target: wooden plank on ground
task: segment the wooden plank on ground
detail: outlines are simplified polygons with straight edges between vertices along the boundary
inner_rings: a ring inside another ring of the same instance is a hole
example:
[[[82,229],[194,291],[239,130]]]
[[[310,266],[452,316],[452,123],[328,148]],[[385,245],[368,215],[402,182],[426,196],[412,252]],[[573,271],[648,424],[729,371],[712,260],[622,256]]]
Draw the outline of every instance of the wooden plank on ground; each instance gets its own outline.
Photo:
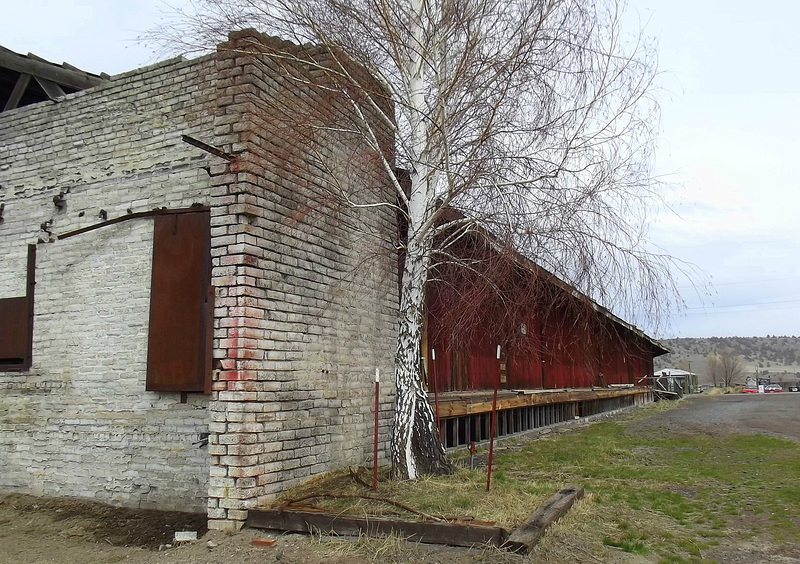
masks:
[[[249,511],[246,525],[254,528],[303,533],[319,532],[347,536],[363,535],[374,536],[395,534],[409,541],[467,547],[489,544],[496,546],[502,545],[508,533],[500,527],[463,523],[431,522],[410,521],[371,517],[359,517],[346,515],[282,509],[254,509]]]
[[[583,486],[569,483],[546,501],[524,522],[513,532],[502,546],[516,552],[527,553],[536,545],[548,527],[566,513],[578,499],[582,498],[584,494]]]

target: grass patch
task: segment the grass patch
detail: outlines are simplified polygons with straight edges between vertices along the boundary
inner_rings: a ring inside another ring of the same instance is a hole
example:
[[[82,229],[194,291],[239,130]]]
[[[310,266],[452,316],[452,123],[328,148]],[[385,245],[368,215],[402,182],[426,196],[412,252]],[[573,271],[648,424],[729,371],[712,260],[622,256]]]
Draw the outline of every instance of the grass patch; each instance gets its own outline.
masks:
[[[795,479],[800,473],[800,448],[797,443],[776,437],[753,435],[686,436],[653,431],[638,432],[636,422],[656,411],[673,407],[673,403],[662,402],[613,421],[597,422],[566,433],[534,441],[501,444],[496,453],[491,492],[485,492],[486,471],[461,469],[451,476],[425,478],[412,482],[391,481],[384,472],[377,495],[399,501],[428,514],[495,522],[511,531],[546,499],[566,483],[582,483],[588,494],[553,530],[552,541],[543,540],[544,550],[559,550],[555,543],[580,539],[581,548],[602,561],[611,549],[658,559],[662,562],[702,562],[702,551],[717,544],[729,534],[729,519],[758,518],[758,528],[750,532],[781,542],[800,537],[800,484]],[[342,471],[311,482],[282,496],[286,499],[299,497],[311,491],[363,494],[371,492]],[[392,506],[364,499],[340,500],[319,499],[314,504],[331,509],[359,514],[412,516]]]
[[[603,537],[603,545],[618,548],[626,552],[643,555],[647,555],[650,552],[647,546],[643,541],[643,539],[629,535],[625,535],[622,539],[615,539],[608,537]]]

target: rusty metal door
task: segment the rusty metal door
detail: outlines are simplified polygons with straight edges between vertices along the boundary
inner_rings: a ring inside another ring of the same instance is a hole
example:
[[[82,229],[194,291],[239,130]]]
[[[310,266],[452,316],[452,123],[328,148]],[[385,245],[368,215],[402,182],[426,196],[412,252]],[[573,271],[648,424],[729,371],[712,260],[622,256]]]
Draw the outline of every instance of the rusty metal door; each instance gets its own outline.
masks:
[[[210,214],[207,209],[198,212],[161,215],[155,218],[154,234],[146,390],[155,391],[210,392],[211,325],[208,321],[213,312],[213,292],[209,292],[210,282]]]

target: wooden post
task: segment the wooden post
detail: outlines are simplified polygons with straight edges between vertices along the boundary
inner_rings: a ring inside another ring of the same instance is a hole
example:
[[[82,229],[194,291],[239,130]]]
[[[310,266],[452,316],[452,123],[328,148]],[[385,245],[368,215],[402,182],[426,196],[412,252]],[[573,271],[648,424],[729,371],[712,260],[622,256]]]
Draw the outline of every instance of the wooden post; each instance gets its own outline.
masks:
[[[499,344],[497,347],[498,373],[495,384],[493,397],[492,416],[490,438],[490,447],[489,451],[487,475],[486,490],[489,491],[490,487],[492,467],[493,457],[493,445],[496,428],[497,408],[497,398],[499,385],[500,375],[499,363],[501,347]]]
[[[376,368],[375,373],[375,398],[374,421],[374,436],[373,471],[373,477],[372,490],[377,492],[378,470],[378,438],[379,416],[379,368]]]
[[[250,509],[246,523],[248,527],[290,532],[317,534],[321,532],[344,536],[359,537],[364,535],[376,537],[384,537],[391,534],[415,543],[447,544],[453,546],[472,547],[487,544],[499,547],[507,537],[507,532],[499,527],[482,524],[458,522],[452,523],[441,521],[413,521],[371,516],[366,518],[347,514],[296,510],[289,507],[275,509]]]
[[[584,494],[584,489],[582,485],[568,484],[548,499],[514,531],[502,547],[516,552],[527,553],[536,545],[545,532],[545,530],[557,520],[567,513],[576,501],[582,498]]]
[[[435,350],[434,348],[431,349],[432,365],[432,377],[433,387],[435,402],[435,413],[440,440],[442,435],[442,429],[441,425],[439,408],[438,391],[438,387],[436,371],[436,359]]]

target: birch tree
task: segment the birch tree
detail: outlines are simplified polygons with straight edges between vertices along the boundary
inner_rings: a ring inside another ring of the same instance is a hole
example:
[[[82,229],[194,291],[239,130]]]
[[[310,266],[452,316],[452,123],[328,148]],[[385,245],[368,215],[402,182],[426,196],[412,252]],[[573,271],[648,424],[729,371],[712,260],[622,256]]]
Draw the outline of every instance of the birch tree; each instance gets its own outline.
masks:
[[[356,194],[337,195],[352,206],[395,205],[407,224],[399,313],[399,332],[396,349],[396,407],[391,446],[394,469],[403,478],[449,468],[420,372],[420,352],[426,287],[431,269],[442,262],[459,263],[450,247],[479,228],[498,250],[515,249],[594,299],[635,321],[652,318],[671,305],[662,298],[671,287],[668,258],[649,250],[645,226],[648,210],[658,202],[658,185],[651,176],[650,159],[657,116],[653,82],[656,75],[653,49],[637,35],[622,34],[620,5],[611,0],[198,0],[192,10],[157,34],[169,44],[208,48],[235,28],[250,27],[300,43],[309,43],[329,49],[325,65],[309,59],[348,99],[357,118],[351,126],[371,146],[394,183],[396,202],[360,202]],[[383,149],[368,115],[375,115],[395,136],[394,153]],[[382,83],[382,93],[367,87],[352,69],[354,62]],[[409,171],[409,183],[404,187],[394,173],[395,165]],[[383,111],[387,96],[395,115]],[[290,56],[274,51],[264,56]]]

